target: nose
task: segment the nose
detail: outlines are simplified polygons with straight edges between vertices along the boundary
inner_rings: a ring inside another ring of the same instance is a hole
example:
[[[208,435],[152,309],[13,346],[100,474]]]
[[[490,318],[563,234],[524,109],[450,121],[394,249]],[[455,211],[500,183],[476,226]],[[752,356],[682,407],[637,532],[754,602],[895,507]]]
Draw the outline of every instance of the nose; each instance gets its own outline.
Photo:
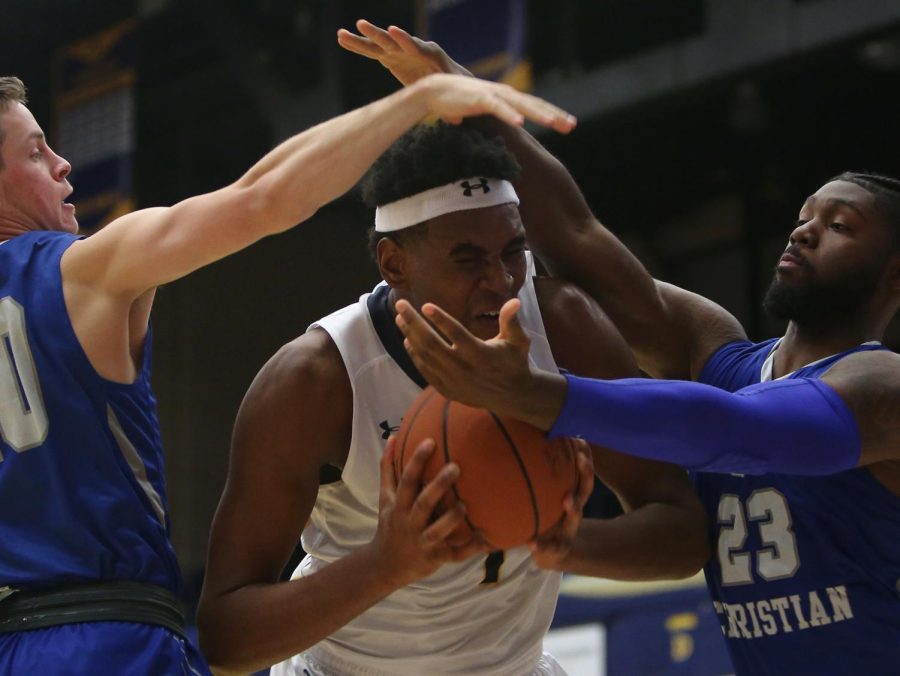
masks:
[[[797,225],[791,233],[789,237],[789,244],[796,245],[800,244],[808,246],[814,246],[817,240],[817,236],[814,221],[811,220],[804,223]]]
[[[53,153],[54,157],[53,173],[54,177],[57,181],[60,181],[67,177],[71,171],[71,164],[63,158],[55,153]]]
[[[514,276],[501,260],[487,266],[481,279],[481,285],[499,295],[505,295],[509,293],[514,283]]]

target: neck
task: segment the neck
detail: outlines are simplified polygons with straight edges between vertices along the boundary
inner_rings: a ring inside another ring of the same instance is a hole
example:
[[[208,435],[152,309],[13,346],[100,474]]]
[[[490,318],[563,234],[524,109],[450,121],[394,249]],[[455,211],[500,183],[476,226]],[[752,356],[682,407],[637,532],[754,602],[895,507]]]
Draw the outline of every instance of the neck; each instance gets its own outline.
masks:
[[[394,288],[389,286],[389,288],[386,306],[392,318],[396,316],[395,302],[402,296],[399,296]]]
[[[0,223],[0,241],[5,241],[26,233],[31,231],[31,229],[24,227],[13,221],[4,221]]]
[[[884,334],[884,327],[876,327],[861,323],[849,323],[845,326],[817,327],[813,328],[801,326],[791,321],[775,356],[775,373],[776,377],[792,372],[808,364],[869,341],[881,341]]]

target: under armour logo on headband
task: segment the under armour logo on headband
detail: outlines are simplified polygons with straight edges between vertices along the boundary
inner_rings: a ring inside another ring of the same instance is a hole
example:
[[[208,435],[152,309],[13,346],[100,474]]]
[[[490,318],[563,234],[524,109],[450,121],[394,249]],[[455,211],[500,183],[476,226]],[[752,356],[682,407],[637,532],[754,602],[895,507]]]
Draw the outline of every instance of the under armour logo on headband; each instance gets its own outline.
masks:
[[[510,181],[495,178],[471,177],[426,190],[377,207],[375,217],[376,232],[390,232],[413,226],[444,214],[464,210],[478,209],[505,204],[519,205],[519,200]]]
[[[460,183],[460,186],[464,188],[463,194],[467,197],[472,197],[472,190],[477,189],[481,189],[486,195],[491,189],[486,178],[479,178],[479,184],[473,185],[467,180]]]

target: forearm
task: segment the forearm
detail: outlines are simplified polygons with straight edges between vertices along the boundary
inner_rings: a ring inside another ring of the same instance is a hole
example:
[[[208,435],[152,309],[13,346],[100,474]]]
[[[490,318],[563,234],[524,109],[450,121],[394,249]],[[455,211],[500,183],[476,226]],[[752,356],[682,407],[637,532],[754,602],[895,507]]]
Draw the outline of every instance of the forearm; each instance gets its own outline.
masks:
[[[762,383],[731,393],[699,383],[642,379],[603,381],[567,376],[568,389],[558,417],[550,430],[550,436],[581,436],[593,443],[638,457],[674,463],[693,470],[727,473],[733,472],[751,474],[776,473],[810,475],[831,474],[855,467],[859,462],[861,446],[857,426],[850,411],[837,393],[820,380],[793,379]]]
[[[271,227],[273,231],[288,228],[307,217],[317,209],[348,191],[384,150],[429,112],[422,91],[429,83],[419,83],[370,104],[315,126],[285,141],[260,160],[236,183],[240,187],[257,186],[267,197],[275,222]]]
[[[479,117],[476,123],[488,133],[500,137],[516,157],[522,169],[521,176],[514,183],[520,198],[519,208],[526,227],[529,244],[556,275],[569,279],[573,275],[584,277],[589,271],[591,279],[602,273],[607,286],[616,286],[626,289],[632,284],[620,281],[615,271],[605,273],[601,270],[581,270],[582,259],[574,257],[571,247],[576,242],[591,246],[594,255],[600,255],[604,262],[628,274],[646,285],[652,282],[650,275],[631,253],[620,244],[615,236],[597,220],[575,180],[566,167],[535,138],[523,128],[506,128],[487,117]]]
[[[116,294],[128,293],[136,295],[177,278],[243,248],[265,236],[283,231],[310,217],[317,209],[349,190],[377,157],[397,138],[428,112],[419,87],[413,87],[321,124],[295,136],[276,147],[235,183],[215,192],[189,198],[171,207],[137,211],[118,219],[68,256],[64,273],[69,281],[85,280],[93,288],[102,287]]]
[[[558,242],[559,234],[568,237],[575,233],[560,232],[562,224],[570,224],[576,227],[594,220],[594,216],[575,181],[564,165],[524,128],[508,129],[489,117],[480,117],[472,122],[488,135],[500,137],[515,156],[522,169],[520,177],[514,182],[520,201],[519,209],[528,232],[529,243],[538,253],[542,253],[553,259],[559,258],[553,255],[560,246]]]
[[[336,631],[401,586],[387,575],[372,547],[366,546],[309,576],[281,583],[247,585],[220,595],[203,603],[199,614],[200,641],[204,652],[212,665],[219,668],[247,673],[268,667],[308,648]]]
[[[565,166],[536,139],[522,128],[506,128],[490,118],[482,117],[476,122],[485,132],[501,137],[516,157],[522,168],[521,176],[514,183],[520,202],[519,209],[526,229],[529,246],[547,267],[552,275],[573,282],[595,298],[618,326],[629,343],[637,343],[646,332],[643,319],[661,316],[662,307],[655,281],[640,260],[609,230],[596,218],[572,175]]]
[[[706,518],[702,509],[680,504],[659,502],[646,504],[624,515],[611,519],[584,519],[572,548],[560,567],[563,571],[575,574],[627,581],[685,578],[693,575],[704,565],[710,554],[706,530]]]

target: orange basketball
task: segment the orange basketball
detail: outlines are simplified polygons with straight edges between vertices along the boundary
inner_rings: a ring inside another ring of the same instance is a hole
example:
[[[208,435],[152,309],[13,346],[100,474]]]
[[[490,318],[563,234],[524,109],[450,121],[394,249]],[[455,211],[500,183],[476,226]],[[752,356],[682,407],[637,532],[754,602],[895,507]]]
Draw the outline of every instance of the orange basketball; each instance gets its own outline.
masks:
[[[548,440],[543,431],[524,422],[496,415],[486,409],[474,408],[447,399],[433,388],[427,387],[408,410],[399,429],[395,454],[395,467],[398,475],[422,440],[433,438],[437,445],[424,472],[424,483],[434,477],[447,462],[456,462],[460,468],[460,476],[441,504],[447,509],[457,498],[466,505],[466,520],[447,540],[453,544],[463,544],[471,538],[473,529],[479,531],[493,549],[507,549],[521,545],[546,532],[562,518],[564,497],[577,489],[579,478],[574,444],[571,439]]]

